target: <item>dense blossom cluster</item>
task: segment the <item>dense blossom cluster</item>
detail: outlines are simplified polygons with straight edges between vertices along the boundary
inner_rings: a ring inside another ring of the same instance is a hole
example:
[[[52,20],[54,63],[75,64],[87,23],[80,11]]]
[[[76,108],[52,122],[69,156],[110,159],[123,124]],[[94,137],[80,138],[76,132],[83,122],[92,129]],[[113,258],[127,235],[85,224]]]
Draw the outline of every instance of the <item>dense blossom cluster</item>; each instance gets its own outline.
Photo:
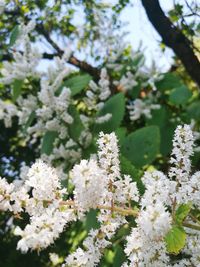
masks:
[[[13,103],[5,102],[1,100],[0,101],[0,120],[3,120],[4,122],[5,127],[11,127],[12,123],[12,118],[16,115],[17,109],[15,105]]]
[[[83,244],[86,250],[79,248],[71,255],[66,258],[66,262],[64,266],[96,266],[100,260],[104,249],[111,244],[110,240],[121,225],[126,223],[124,216],[118,215],[116,214],[114,218],[112,216],[112,209],[117,205],[123,205],[124,207],[128,204],[130,192],[134,201],[138,200],[139,194],[136,185],[136,183],[126,177],[121,177],[119,165],[119,155],[116,136],[113,134],[106,134],[100,133],[100,137],[98,141],[99,150],[98,153],[98,162],[92,160],[88,161],[82,160],[80,164],[75,166],[72,172],[72,176],[75,186],[75,202],[78,207],[87,210],[90,208],[99,208],[100,210],[98,217],[98,220],[101,224],[100,228],[96,230],[92,229]]]
[[[4,0],[0,0],[0,13],[1,15],[4,11],[5,7],[5,1]]]
[[[193,146],[194,140],[190,126],[186,125],[182,126],[178,126],[175,132],[171,161],[172,166],[169,173],[169,178],[161,172],[157,171],[150,173],[145,173],[142,179],[145,186],[146,190],[141,200],[141,210],[136,220],[137,228],[133,228],[131,234],[127,239],[128,242],[125,251],[129,258],[131,267],[132,266],[198,266],[199,262],[199,258],[196,256],[199,245],[198,231],[193,230],[188,231],[188,238],[184,250],[187,255],[190,255],[191,258],[183,260],[180,265],[174,264],[170,264],[170,258],[166,250],[165,237],[167,233],[175,222],[173,216],[169,211],[178,208],[179,205],[185,203],[193,203],[194,207],[198,208],[198,201],[200,194],[198,183],[200,178],[198,171],[190,177],[190,172],[191,164],[190,157],[193,151]]]
[[[137,120],[143,116],[149,119],[150,118],[152,117],[151,112],[153,110],[160,109],[160,105],[158,104],[153,104],[152,102],[152,98],[148,98],[146,101],[141,99],[136,99],[127,106],[127,107],[129,111],[130,120],[133,121]]]
[[[89,90],[87,90],[86,95],[86,96],[84,99],[85,104],[87,105],[90,111],[94,111],[96,112],[102,109],[104,105],[104,101],[107,100],[111,93],[109,86],[110,86],[109,78],[107,72],[105,68],[104,67],[101,71],[100,75],[100,79],[98,83],[98,86],[94,81],[90,81],[89,86]],[[96,118],[96,122],[98,123],[102,123],[109,120],[110,119],[112,115],[108,113],[106,115]],[[85,118],[85,116],[82,116],[83,122],[84,123],[85,119],[87,123],[91,120],[91,118]]]
[[[1,82],[5,84],[9,84],[13,82],[15,80],[23,80],[28,77],[37,77],[39,74],[36,69],[41,58],[41,54],[37,51],[39,50],[31,44],[29,36],[29,33],[34,29],[35,25],[34,21],[30,21],[27,25],[21,25],[20,33],[18,39],[15,44],[14,46],[13,57],[14,61],[10,63],[11,62],[4,62],[3,67],[1,71],[3,78],[0,79],[0,83]],[[23,53],[19,50],[23,49]]]
[[[72,172],[73,178],[73,183],[75,187],[74,194],[74,199],[77,206],[78,207],[84,210],[88,210],[91,208],[96,208],[97,206],[98,205],[103,203],[104,194],[105,194],[106,183],[105,174],[98,165],[96,161],[92,159],[88,161],[86,160],[82,160],[79,165],[75,165]]]
[[[31,21],[26,25],[21,25],[19,29],[19,34],[14,47],[13,62],[4,61],[1,72],[3,76],[0,80],[1,83],[10,84],[15,81],[25,82],[30,78],[39,81],[39,88],[36,94],[33,90],[28,93],[22,94],[18,97],[15,104],[7,102],[1,100],[0,105],[0,120],[4,120],[5,127],[11,127],[13,117],[17,116],[19,124],[23,128],[26,124],[26,141],[34,143],[50,132],[54,134],[55,138],[53,146],[53,150],[50,156],[47,156],[44,151],[43,158],[50,163],[55,165],[61,173],[63,172],[62,176],[65,177],[64,171],[66,164],[59,163],[62,161],[75,163],[81,158],[82,150],[90,145],[92,140],[92,134],[89,129],[90,125],[96,123],[102,123],[108,120],[113,116],[109,113],[102,116],[98,116],[99,110],[103,108],[105,102],[111,94],[109,86],[109,78],[106,69],[102,69],[98,85],[94,81],[90,81],[88,88],[85,92],[85,96],[82,101],[89,111],[85,111],[77,113],[76,101],[72,97],[70,88],[63,86],[64,80],[74,73],[66,64],[71,53],[67,48],[61,57],[54,56],[54,67],[49,68],[47,72],[42,72],[37,70],[41,56],[37,49],[33,47],[29,36],[34,31],[35,23]],[[79,116],[82,124],[81,130],[76,138],[72,137],[69,132],[69,127],[74,121],[74,116]],[[20,130],[19,135],[24,135]]]
[[[0,189],[1,203],[1,210],[9,210],[16,215],[23,211],[27,212],[30,217],[30,222],[23,231],[17,226],[14,233],[22,237],[17,246],[22,252],[27,252],[29,248],[39,250],[48,246],[55,240],[63,230],[66,224],[70,221],[74,219],[74,212],[69,209],[65,210],[60,208],[60,202],[64,194],[66,194],[66,190],[61,188],[60,182],[55,170],[45,164],[41,161],[37,161],[28,171],[26,180],[23,186],[17,188],[12,184],[8,184],[4,178],[0,180],[1,185]]]
[[[46,72],[38,69],[43,56],[33,42],[36,23],[32,21],[19,25],[17,37],[12,50],[12,61],[3,61],[0,81],[12,94],[13,99],[7,99],[7,92],[0,101],[0,118],[6,127],[12,127],[13,116],[17,118],[19,129],[18,136],[29,145],[39,142],[41,157],[30,168],[23,163],[19,180],[9,184],[5,178],[0,178],[0,210],[14,215],[10,218],[22,218],[25,212],[30,219],[24,229],[14,226],[14,234],[21,237],[16,248],[24,253],[33,250],[39,251],[46,248],[54,242],[66,228],[68,224],[78,220],[85,220],[88,213],[92,209],[97,211],[98,228],[91,229],[80,247],[75,247],[74,251],[62,261],[63,267],[72,266],[94,267],[98,265],[106,249],[113,244],[113,239],[123,227],[129,230],[124,249],[127,260],[122,266],[147,267],[180,267],[200,266],[200,249],[199,219],[195,217],[200,208],[200,171],[191,175],[191,159],[194,149],[194,141],[200,137],[198,132],[193,136],[190,125],[178,126],[175,132],[170,162],[171,166],[168,175],[158,170],[146,171],[141,179],[146,191],[140,195],[140,186],[131,175],[121,173],[120,153],[115,133],[105,134],[101,131],[97,141],[98,153],[94,148],[94,141],[96,137],[95,127],[111,122],[111,126],[117,120],[106,106],[113,93],[113,89],[123,95],[125,114],[123,123],[116,123],[116,128],[124,125],[126,118],[133,122],[130,129],[144,120],[152,118],[153,111],[162,108],[158,103],[159,94],[155,82],[160,80],[162,75],[145,70],[142,52],[128,52],[123,41],[123,37],[112,27],[114,18],[111,14],[105,21],[104,12],[94,11],[94,40],[99,35],[98,41],[94,43],[94,51],[97,56],[96,60],[105,61],[98,75],[99,79],[92,80],[90,76],[72,70],[66,63],[70,61],[72,51],[67,48],[53,56],[53,64]],[[172,235],[171,241],[177,238],[173,236],[174,228],[184,235],[181,247],[171,248],[174,244],[168,244],[167,236]],[[51,253],[50,257],[52,262],[62,263],[57,254]],[[52,148],[50,152],[45,147],[45,138],[49,138]],[[5,1],[0,0],[0,14],[4,12]],[[69,191],[62,185],[68,177]],[[85,78],[73,87],[74,79]],[[92,156],[82,159],[85,151]],[[20,88],[20,92],[14,92],[16,83]],[[80,89],[86,76],[89,81]],[[139,87],[145,89],[137,93]],[[99,115],[103,109],[105,115]],[[187,211],[181,212],[184,206]],[[128,63],[122,62],[123,57]],[[123,127],[116,129],[124,131]],[[104,56],[98,58],[99,53]],[[177,258],[174,254],[179,254]]]
[[[184,215],[181,228],[188,235],[184,245],[181,249],[190,257],[183,258],[179,263],[172,262],[168,249],[166,238],[175,223],[176,218],[174,214],[182,204],[189,205],[191,209],[199,208],[200,196],[199,182],[200,178],[199,171],[190,177],[191,164],[190,159],[193,150],[193,136],[189,125],[178,126],[175,132],[171,161],[172,166],[169,172],[169,178],[163,173],[159,171],[146,172],[142,178],[145,189],[144,195],[140,196],[134,177],[127,175],[122,175],[120,171],[119,151],[115,134],[100,134],[98,141],[98,155],[88,160],[83,160],[72,169],[70,176],[74,188],[73,197],[67,200],[63,198],[67,193],[61,186],[56,170],[39,160],[28,170],[26,179],[21,187],[16,188],[14,184],[9,184],[4,178],[0,180],[0,210],[9,210],[16,215],[23,211],[27,212],[30,217],[30,222],[23,230],[18,227],[15,228],[15,234],[21,236],[17,246],[22,252],[27,252],[29,248],[39,250],[45,248],[52,243],[64,229],[67,223],[84,217],[91,208],[99,210],[97,217],[100,224],[99,229],[91,229],[83,244],[83,248],[79,248],[65,259],[63,266],[95,266],[99,263],[105,248],[112,244],[111,240],[119,227],[128,223],[126,216],[134,216],[136,225],[132,227],[131,232],[127,239],[125,250],[128,260],[123,266],[196,266],[200,264],[199,251],[200,243],[197,221],[192,217],[185,218],[188,214]],[[136,208],[130,207],[131,203],[138,203]]]
[[[123,65],[119,63],[119,58],[123,55],[124,47],[123,42],[116,44],[116,35],[110,36],[110,40],[107,45],[109,50],[107,64],[101,69],[99,81],[90,80],[84,91],[80,101],[73,97],[73,92],[71,88],[65,85],[65,80],[70,79],[72,75],[76,74],[66,63],[69,59],[71,53],[70,49],[66,48],[61,56],[54,56],[54,66],[45,71],[39,71],[38,67],[43,55],[39,50],[31,41],[31,36],[34,32],[36,23],[32,20],[26,25],[19,25],[18,34],[16,41],[13,48],[13,60],[10,62],[4,61],[1,71],[2,77],[0,82],[10,87],[14,82],[20,83],[22,87],[32,81],[36,82],[38,88],[36,92],[32,87],[16,96],[15,102],[6,99],[0,101],[0,120],[3,120],[6,127],[11,127],[13,117],[17,117],[19,125],[19,130],[18,134],[28,143],[34,144],[39,141],[42,148],[42,143],[44,138],[51,136],[52,140],[52,149],[51,153],[42,149],[41,152],[43,160],[56,167],[59,174],[62,179],[66,179],[66,172],[72,165],[80,160],[85,149],[92,145],[93,137],[94,134],[92,130],[96,124],[101,124],[107,122],[112,119],[112,114],[109,112],[103,115],[99,115],[109,97],[111,96],[111,88],[115,85],[121,91],[125,92],[130,90],[138,84],[137,80],[143,78],[142,86],[148,83],[152,77],[148,76],[141,68],[144,63],[144,59],[140,53],[132,53],[131,58],[139,62],[138,65],[131,69],[127,67],[125,71],[111,83],[108,70],[112,71],[116,69],[119,71],[123,69]],[[159,105],[152,104],[149,95],[144,103],[142,99],[137,99],[132,103],[127,106],[131,120],[140,119],[143,114],[146,117],[151,117],[151,110],[159,108]],[[72,129],[77,124],[81,125],[73,136]],[[95,16],[97,20],[101,18],[100,13]],[[115,45],[120,46],[119,50],[114,49]],[[101,33],[105,27],[102,25]],[[114,51],[118,51],[117,55]],[[150,102],[149,106],[146,102]],[[23,173],[19,176],[23,177]]]

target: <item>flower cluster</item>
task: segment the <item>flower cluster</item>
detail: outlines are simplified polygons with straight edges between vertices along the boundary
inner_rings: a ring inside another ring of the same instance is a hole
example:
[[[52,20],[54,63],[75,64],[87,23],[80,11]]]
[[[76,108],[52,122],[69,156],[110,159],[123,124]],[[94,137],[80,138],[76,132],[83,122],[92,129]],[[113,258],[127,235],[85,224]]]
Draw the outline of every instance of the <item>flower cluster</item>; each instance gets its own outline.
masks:
[[[175,132],[173,143],[172,157],[170,161],[173,165],[169,172],[169,178],[161,172],[157,171],[145,173],[142,179],[145,186],[146,190],[140,201],[141,209],[136,220],[137,228],[133,227],[131,234],[127,239],[127,245],[125,249],[125,252],[129,258],[129,262],[123,266],[196,266],[200,263],[197,254],[199,251],[199,232],[194,230],[185,230],[188,235],[183,251],[188,255],[190,255],[190,258],[181,260],[179,264],[171,264],[170,257],[167,248],[165,236],[176,223],[176,218],[174,214],[175,210],[182,204],[192,203],[194,209],[199,207],[199,201],[200,189],[198,185],[199,181],[200,181],[199,172],[197,172],[190,177],[190,170],[191,166],[190,157],[192,155],[194,142],[192,132],[188,125],[178,126]],[[191,219],[188,219],[191,224]],[[170,210],[173,212],[170,214]]]
[[[100,133],[100,137],[98,141],[99,150],[98,153],[98,162],[93,160],[88,161],[82,160],[80,164],[75,166],[72,171],[72,177],[75,188],[74,192],[75,194],[75,202],[77,206],[85,210],[89,210],[89,208],[96,208],[100,209],[98,220],[101,225],[99,229],[95,230],[92,229],[83,244],[86,249],[79,248],[72,254],[67,257],[63,266],[96,266],[99,262],[102,256],[104,249],[112,244],[110,240],[120,226],[126,223],[124,216],[117,214],[113,216],[116,205],[120,206],[124,205],[122,209],[128,206],[131,197],[136,202],[139,198],[139,193],[135,182],[128,176],[122,177],[120,173],[119,160],[119,152],[115,133],[107,134]]]
[[[2,160],[4,175],[17,176],[11,184],[4,178],[0,178],[0,209],[3,213],[3,218],[9,218],[5,229],[10,229],[20,238],[16,248],[23,253],[33,250],[39,251],[51,246],[70,223],[75,231],[69,230],[67,244],[72,245],[69,253],[65,259],[54,253],[49,254],[53,265],[93,267],[100,265],[101,259],[107,251],[118,254],[118,247],[123,248],[126,259],[122,266],[148,267],[173,266],[200,266],[199,212],[200,208],[200,171],[192,173],[191,155],[200,149],[194,146],[194,142],[199,143],[199,124],[197,116],[198,98],[195,87],[191,92],[173,72],[161,74],[153,63],[149,69],[145,66],[144,51],[140,43],[138,51],[133,51],[125,38],[127,27],[120,20],[120,10],[124,7],[123,0],[116,4],[98,1],[88,5],[85,1],[77,1],[77,6],[68,1],[47,1],[45,5],[18,6],[6,0],[0,0],[0,13],[2,20],[2,63],[0,67],[0,85],[1,89],[0,112],[0,122],[6,127],[2,141],[5,154]],[[188,122],[192,118],[196,118],[192,125],[178,126],[175,132],[169,172],[164,174],[159,168],[168,168],[166,161],[169,154],[167,147],[172,129],[179,123]],[[134,131],[143,126],[147,129],[141,144],[141,151],[132,151],[135,144],[140,146],[137,135]],[[152,132],[157,127],[158,136],[154,152],[154,141],[148,133]],[[24,216],[27,224],[16,228],[15,223]],[[39,158],[30,168],[26,165],[31,163],[34,156]],[[18,14],[17,23],[14,28],[12,16]],[[184,87],[182,91],[187,93],[178,99],[180,87]],[[155,159],[156,167],[144,165]],[[91,215],[95,220],[92,230],[89,222]],[[122,145],[121,156],[116,134]],[[151,153],[146,153],[146,145],[150,144]],[[177,116],[178,112],[184,110],[184,116]],[[19,164],[21,170],[12,171]],[[32,150],[27,159],[25,152]],[[78,236],[80,222],[82,234]],[[159,138],[162,142],[158,153],[159,142]],[[99,133],[99,129],[109,134]],[[196,152],[194,162],[198,160]],[[142,165],[142,171],[136,168]],[[10,148],[9,155],[5,152]],[[196,132],[192,133],[191,126]],[[142,155],[141,159],[134,161]],[[95,146],[98,133],[99,137]]]
[[[72,52],[68,47],[64,49],[62,53],[53,57],[52,60],[53,64],[46,70],[41,70],[40,64],[42,59],[42,49],[38,49],[37,45],[37,39],[33,38],[37,29],[35,20],[28,22],[27,25],[18,25],[16,40],[13,45],[12,56],[12,61],[3,61],[0,82],[6,85],[6,87],[12,91],[13,85],[16,81],[20,83],[20,88],[12,100],[0,101],[0,120],[3,120],[6,127],[12,127],[12,117],[17,117],[19,126],[18,137],[24,139],[27,145],[40,142],[41,158],[56,168],[63,180],[66,179],[67,173],[74,163],[78,163],[84,154],[84,150],[91,146],[95,136],[94,129],[96,124],[100,124],[114,120],[110,111],[100,115],[105,103],[111,95],[111,92],[115,86],[120,91],[130,91],[138,84],[145,86],[151,77],[143,73],[140,68],[144,65],[144,58],[141,53],[131,52],[130,58],[135,62],[140,62],[133,67],[128,67],[123,71],[123,64],[119,63],[125,48],[122,37],[118,36],[118,31],[114,31],[110,29],[111,22],[114,18],[109,17],[109,23],[104,19],[104,12],[94,14],[96,22],[102,21],[102,27],[96,29],[106,39],[110,39],[104,46],[108,51],[107,62],[100,72],[99,80],[90,80],[81,92],[80,97],[74,96],[73,87],[74,79],[78,73],[67,64],[70,60]],[[146,102],[142,107],[138,108],[130,106],[130,113],[135,115],[131,117],[139,118],[143,115],[149,117],[152,109],[159,108],[154,103],[149,106]],[[43,142],[50,137],[52,145],[50,151],[42,148]],[[116,41],[118,37],[122,40],[120,43]],[[74,125],[79,125],[75,131],[74,130]],[[136,99],[134,103],[142,100]],[[68,86],[64,85],[69,81]],[[119,72],[116,76],[115,71]],[[35,39],[35,43],[31,40]]]
[[[3,120],[6,128],[11,127],[12,123],[12,119],[15,115],[16,117],[17,109],[17,108],[13,103],[5,102],[1,100],[0,101],[0,120]]]
[[[28,77],[38,77],[39,74],[36,69],[38,65],[41,58],[41,55],[36,48],[32,46],[31,41],[30,43],[29,33],[34,29],[35,25],[34,21],[30,21],[27,25],[21,25],[20,33],[15,44],[13,54],[13,60],[11,63],[7,61],[3,63],[3,67],[1,71],[1,72],[4,77],[0,79],[0,82],[5,84],[9,84],[11,83],[15,80],[23,80]],[[21,48],[22,50],[24,52],[21,52]]]
[[[5,0],[0,0],[0,15],[4,12],[5,6],[6,5]]]
[[[5,179],[1,179],[1,210],[11,210],[14,214],[18,214],[23,211],[29,214],[30,218],[30,222],[23,230],[18,227],[15,230],[15,234],[21,236],[21,240],[18,243],[17,248],[26,253],[28,249],[34,249],[39,250],[46,247],[52,243],[64,229],[65,225],[69,222],[77,219],[77,217],[84,216],[90,208],[99,209],[98,219],[101,224],[100,228],[96,230],[91,230],[88,237],[84,242],[85,250],[78,248],[76,252],[66,258],[66,266],[73,265],[78,261],[81,267],[85,261],[87,266],[93,266],[98,263],[102,255],[104,249],[111,244],[110,240],[120,226],[126,222],[123,213],[129,206],[131,200],[138,201],[139,195],[136,183],[127,175],[123,177],[120,173],[119,162],[119,153],[115,134],[105,134],[101,133],[98,142],[99,148],[98,159],[82,160],[79,165],[75,165],[71,173],[71,179],[74,186],[74,190],[73,199],[65,200],[63,198],[66,194],[66,190],[62,189],[56,171],[41,161],[37,161],[28,171],[23,185],[16,189],[13,184],[8,184]],[[120,214],[113,215],[118,209]]]
[[[134,79],[136,78],[135,75],[134,75],[129,71],[124,75],[123,75],[119,81],[115,81],[115,85],[119,87],[121,90],[127,92],[125,91],[131,90],[135,87],[134,86],[138,85],[138,82]]]
[[[66,64],[72,52],[67,47],[61,57],[57,56],[53,58],[55,65],[46,72],[37,70],[42,56],[32,44],[30,40],[30,35],[34,32],[35,22],[31,21],[26,25],[20,25],[18,31],[17,39],[14,45],[13,62],[4,61],[2,71],[3,76],[0,80],[1,83],[10,85],[17,80],[22,82],[22,86],[27,86],[32,78],[38,84],[38,88],[37,92],[28,88],[18,96],[14,104],[10,101],[0,101],[0,120],[4,120],[5,127],[11,127],[12,123],[12,118],[16,116],[23,131],[19,130],[19,136],[32,144],[39,140],[42,147],[42,139],[49,133],[53,135],[51,156],[48,152],[42,150],[42,158],[57,168],[64,180],[66,175],[65,171],[71,164],[79,161],[82,154],[82,150],[88,147],[92,141],[91,125],[96,123],[100,124],[110,119],[113,116],[109,113],[102,116],[98,116],[98,112],[103,108],[105,102],[111,94],[110,87],[109,77],[105,68],[101,70],[100,78],[97,85],[94,81],[90,81],[89,85],[85,89],[82,101],[83,110],[79,108],[79,104],[72,96],[71,88],[64,86],[64,81],[72,74],[77,74]],[[76,119],[81,126],[79,131],[74,138],[72,131],[72,125],[77,123]]]
[[[39,160],[29,170],[24,185],[16,189],[13,184],[8,184],[5,179],[0,179],[1,210],[10,210],[16,215],[23,211],[29,214],[30,218],[30,223],[26,225],[24,231],[17,226],[15,230],[15,234],[21,236],[21,239],[18,243],[17,248],[26,253],[30,249],[34,249],[39,250],[48,246],[59,236],[68,222],[74,220],[75,216],[73,211],[69,209],[61,209],[60,202],[64,194],[66,194],[66,190],[62,189],[56,171]]]
[[[104,194],[105,194],[106,183],[106,179],[105,174],[101,168],[100,168],[95,160],[92,159],[88,161],[86,160],[82,160],[79,165],[75,165],[72,171],[72,176],[73,180],[72,181],[75,187],[74,194],[74,199],[77,207],[84,210],[88,210],[91,208],[95,208],[99,205],[103,203]]]
[[[151,99],[147,99],[147,101],[139,99],[135,99],[133,102],[129,103],[129,105],[127,107],[129,111],[130,120],[133,121],[140,119],[143,116],[149,119],[152,117],[151,112],[153,110],[160,109],[160,105],[159,104],[155,104],[151,103]]]
[[[17,246],[22,252],[26,252],[30,249],[40,250],[53,243],[68,223],[84,217],[91,208],[99,210],[97,216],[100,226],[96,229],[91,229],[87,237],[83,242],[83,248],[79,247],[72,254],[68,255],[63,266],[82,266],[89,267],[96,266],[99,262],[105,249],[112,244],[111,240],[119,227],[128,223],[126,216],[134,216],[136,226],[132,227],[131,232],[127,239],[125,250],[128,260],[123,266],[166,266],[178,267],[177,263],[171,261],[170,253],[173,253],[173,235],[168,242],[166,236],[172,234],[174,226],[184,233],[187,237],[180,249],[189,256],[180,261],[181,266],[196,266],[200,265],[199,252],[200,243],[198,220],[188,214],[192,210],[199,209],[200,197],[200,191],[199,184],[200,176],[198,171],[190,177],[190,156],[192,155],[193,141],[192,131],[188,125],[178,126],[175,132],[171,161],[172,165],[168,177],[159,171],[146,172],[142,178],[145,189],[144,195],[140,196],[137,186],[130,175],[122,175],[120,170],[119,151],[115,134],[100,134],[98,141],[98,155],[88,160],[83,160],[72,169],[70,176],[74,189],[72,198],[65,200],[66,190],[62,188],[56,171],[41,161],[37,161],[28,171],[26,179],[23,185],[17,188],[4,179],[0,179],[0,209],[4,211],[9,210],[16,215],[23,211],[27,212],[30,217],[30,223],[23,229],[15,227],[15,234],[21,236]],[[132,203],[138,203],[136,208],[131,207]],[[183,207],[187,208],[187,214]]]
[[[98,111],[102,109],[104,105],[104,101],[107,100],[111,93],[109,86],[110,84],[106,69],[104,67],[101,71],[100,78],[98,85],[93,81],[90,81],[89,86],[89,90],[87,90],[86,95],[86,96],[84,99],[85,104],[88,106],[90,111]],[[112,115],[109,113],[106,114],[106,115],[99,117],[96,120],[97,123],[102,123],[109,120],[110,119]]]

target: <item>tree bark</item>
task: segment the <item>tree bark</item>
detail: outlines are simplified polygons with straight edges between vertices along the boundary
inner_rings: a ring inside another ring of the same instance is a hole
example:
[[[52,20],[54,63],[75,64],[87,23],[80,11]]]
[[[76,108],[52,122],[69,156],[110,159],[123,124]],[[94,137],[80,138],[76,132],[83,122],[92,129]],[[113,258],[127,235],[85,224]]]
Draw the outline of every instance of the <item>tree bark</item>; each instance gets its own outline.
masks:
[[[198,85],[200,88],[200,63],[191,46],[189,39],[183,34],[181,30],[176,27],[164,13],[162,9],[158,0],[141,0],[146,12],[149,19],[155,28],[162,38],[164,44],[171,48],[177,56],[180,59],[186,70],[191,77]]]

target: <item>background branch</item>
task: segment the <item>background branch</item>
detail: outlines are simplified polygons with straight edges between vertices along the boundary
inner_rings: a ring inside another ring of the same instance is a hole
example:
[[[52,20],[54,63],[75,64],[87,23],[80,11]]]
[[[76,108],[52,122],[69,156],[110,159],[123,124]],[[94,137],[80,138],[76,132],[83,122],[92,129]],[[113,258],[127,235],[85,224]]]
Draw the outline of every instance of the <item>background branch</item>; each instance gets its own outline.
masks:
[[[92,66],[86,62],[78,59],[72,55],[67,62],[74,66],[79,68],[81,70],[88,73],[96,80],[98,80],[100,77],[100,72],[98,68]],[[64,52],[52,39],[47,31],[46,32],[42,24],[38,24],[37,26],[36,24],[36,30],[37,30],[39,34],[43,35],[45,38],[54,49],[56,51],[56,55],[61,56],[62,56]],[[46,54],[46,56],[49,56],[49,54]]]
[[[158,0],[142,0],[142,3],[146,11],[148,17],[151,22],[155,28],[162,38],[164,44],[171,48],[181,61],[183,64],[186,70],[191,77],[198,85],[200,88],[200,63],[198,59],[190,45],[190,41],[188,39],[170,20],[164,13],[162,9]]]

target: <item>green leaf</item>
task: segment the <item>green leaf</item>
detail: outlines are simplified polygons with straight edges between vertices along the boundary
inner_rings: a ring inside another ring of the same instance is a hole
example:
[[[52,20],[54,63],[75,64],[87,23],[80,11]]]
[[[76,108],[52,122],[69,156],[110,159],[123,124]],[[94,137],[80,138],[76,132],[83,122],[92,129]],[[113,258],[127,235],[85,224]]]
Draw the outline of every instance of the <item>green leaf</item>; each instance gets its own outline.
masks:
[[[177,254],[184,248],[186,240],[186,234],[183,228],[179,226],[174,225],[170,230],[165,237],[165,239],[167,250],[168,252],[173,254]]]
[[[168,90],[174,89],[174,88],[182,86],[183,84],[180,79],[179,77],[172,73],[165,73],[164,75],[163,73],[163,78],[155,84],[158,89],[159,90],[163,91]]]
[[[127,92],[131,97],[132,99],[136,99],[135,98],[139,97],[139,93],[140,93],[142,87],[140,83],[139,84],[135,86],[130,90]]]
[[[189,204],[181,204],[177,209],[175,215],[175,220],[177,224],[181,225],[185,218],[186,218],[190,211],[192,206],[191,203],[187,203]]]
[[[200,101],[196,101],[194,102],[190,105],[188,106],[187,111],[188,114],[191,119],[196,119],[194,120],[200,121]]]
[[[50,132],[46,132],[42,140],[41,150],[41,154],[45,154],[50,155],[53,149],[53,144],[55,140],[55,139],[58,135],[58,133],[53,131],[48,131]]]
[[[172,90],[169,96],[169,101],[175,105],[182,105],[186,104],[191,97],[192,96],[192,92],[184,85],[182,86],[181,86]]]
[[[23,85],[23,80],[19,80],[15,79],[12,85],[12,95],[13,101],[16,101],[19,96],[20,96],[22,87]]]
[[[120,145],[121,144],[122,144],[126,136],[127,130],[125,127],[121,127],[117,129],[116,128],[115,133],[118,139]]]
[[[91,156],[91,154],[96,154],[97,152],[97,145],[94,141],[93,139],[93,142],[87,147],[82,151],[82,158],[87,159],[89,159]]]
[[[30,115],[24,126],[23,130],[24,134],[30,125],[31,126],[32,123],[36,117],[36,114],[34,110]]]
[[[139,53],[135,55],[131,63],[131,65],[136,66],[134,67],[142,66],[144,64],[145,58],[143,54],[141,53]]]
[[[78,112],[75,106],[71,105],[69,108],[69,113],[73,118],[73,123],[71,124],[69,124],[69,133],[70,137],[76,141],[77,141],[80,136],[81,133],[84,128],[84,127],[80,119],[79,113]]]
[[[177,10],[173,9],[168,12],[168,13],[170,17],[170,18],[172,21],[173,22],[177,22],[179,20],[179,16],[178,16],[176,11]]]
[[[118,267],[122,266],[123,262],[125,262],[126,258],[124,251],[122,246],[118,245],[115,248],[114,253],[114,257],[113,261],[112,266]]]
[[[92,229],[96,229],[99,228],[100,224],[97,219],[97,210],[91,209],[87,214],[85,221],[85,228],[88,232]]]
[[[102,109],[98,112],[97,116],[99,117],[104,115],[108,113],[112,114],[112,116],[110,120],[104,123],[95,125],[95,132],[99,132],[102,131],[105,133],[109,133],[116,130],[119,127],[124,116],[125,110],[125,98],[123,93],[118,93],[106,101]]]
[[[155,125],[159,127],[160,131],[160,150],[161,154],[165,156],[169,154],[171,152],[172,146],[172,141],[174,133],[174,131],[176,127],[176,125],[170,122],[170,118],[171,112],[170,114],[169,110],[164,107],[161,107],[160,109],[152,111],[152,117],[153,118],[145,120],[147,121],[147,125]]]
[[[19,27],[20,26],[16,25],[11,32],[10,39],[10,41],[9,46],[13,46],[15,43],[18,37],[20,32]]]
[[[105,267],[110,266],[113,262],[115,254],[114,253],[111,249],[106,249],[104,253],[104,260],[103,258],[104,263],[99,266],[101,267]]]
[[[70,78],[63,82],[62,86],[58,91],[60,92],[57,92],[59,95],[62,90],[63,86],[64,87],[70,88],[71,92],[71,95],[74,96],[79,93],[88,86],[89,83],[92,78],[89,74],[81,74],[83,75],[78,75]]]
[[[167,112],[166,108],[164,107],[159,108],[161,109],[152,110],[151,114],[152,116],[150,119],[146,119],[147,123],[147,125],[155,125],[161,127],[163,127],[168,119]]]
[[[160,135],[159,128],[156,126],[150,126],[139,129],[127,136],[122,146],[122,153],[126,158],[130,160],[132,164],[139,168],[147,164],[150,164],[156,157],[159,152],[160,148]]]
[[[172,148],[172,142],[174,134],[174,132],[176,128],[176,124],[169,121],[162,127],[161,126],[160,133],[160,139],[161,137],[160,146],[160,152],[165,156],[169,154],[171,152]]]

